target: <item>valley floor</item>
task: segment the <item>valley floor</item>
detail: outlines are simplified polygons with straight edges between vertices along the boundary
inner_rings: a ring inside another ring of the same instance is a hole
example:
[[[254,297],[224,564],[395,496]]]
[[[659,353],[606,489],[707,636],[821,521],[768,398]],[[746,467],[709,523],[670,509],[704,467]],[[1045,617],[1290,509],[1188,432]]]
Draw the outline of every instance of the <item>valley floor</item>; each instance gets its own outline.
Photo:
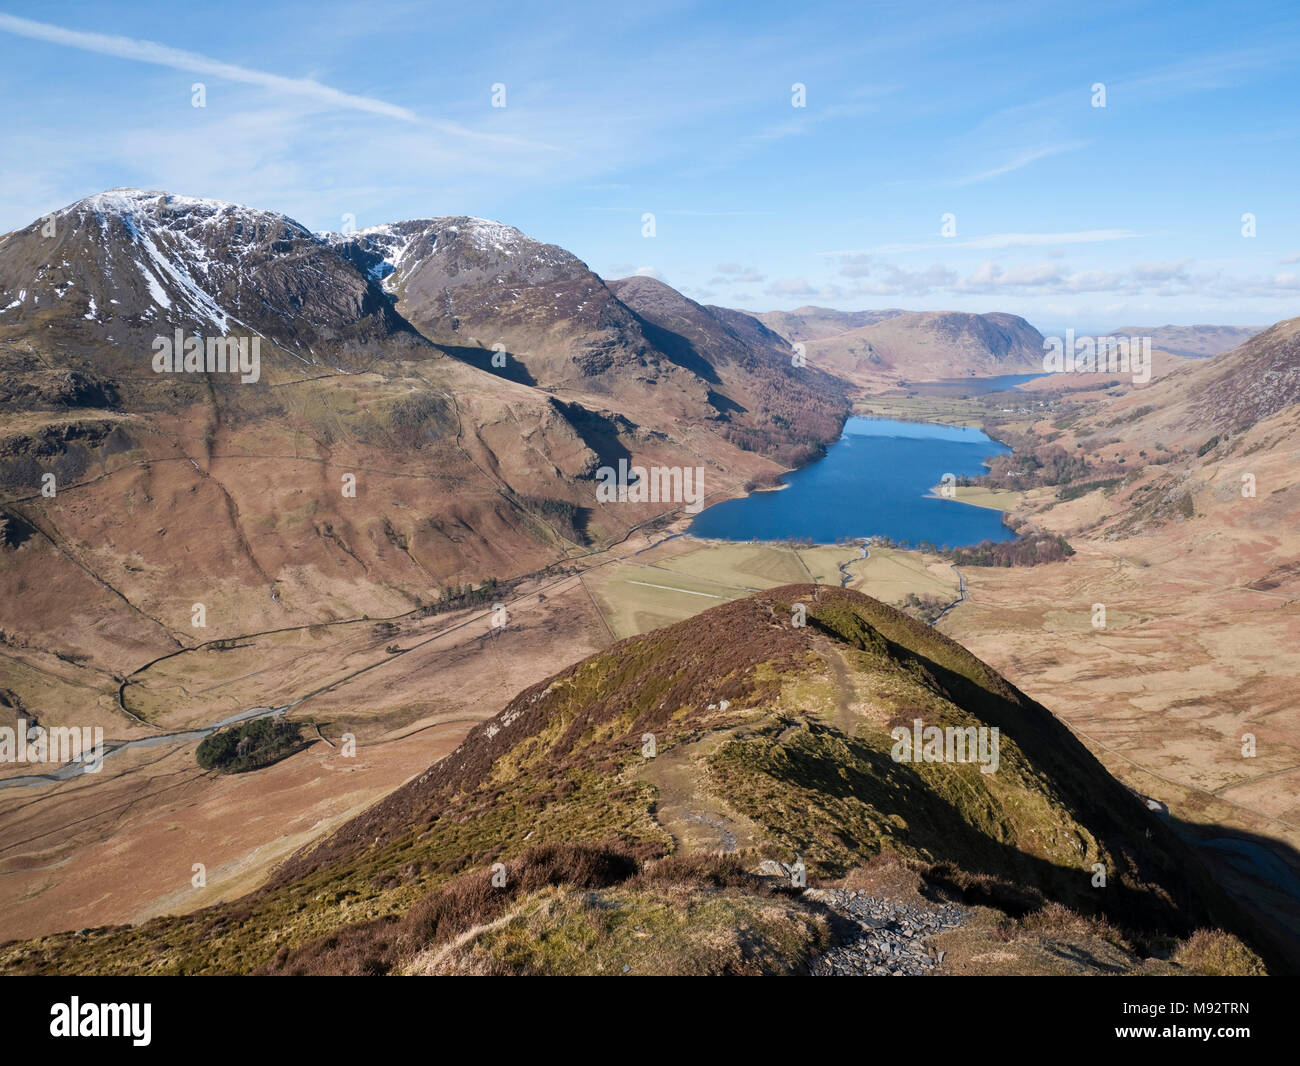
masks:
[[[451,751],[476,723],[494,714],[518,691],[618,639],[649,631],[759,589],[811,580],[851,587],[897,604],[910,592],[955,601],[958,580],[944,561],[889,549],[820,547],[704,542],[680,535],[685,521],[651,537],[640,535],[574,564],[579,572],[526,580],[509,598],[509,625],[494,635],[489,608],[449,613],[382,627],[367,620],[235,638],[230,647],[184,652],[133,675],[124,693],[127,704],[150,728],[113,726],[114,684],[96,696],[104,706],[109,743],[198,728],[252,706],[291,706],[289,716],[308,722],[312,746],[258,772],[226,776],[201,770],[194,761],[195,738],[176,737],[108,756],[100,773],[28,788],[4,784],[30,771],[5,766],[0,791],[0,939],[33,936],[65,929],[138,922],[162,913],[186,913],[251,891],[288,854],[341,824]],[[5,648],[6,672],[28,683],[40,670],[50,699],[81,700],[86,687],[15,649]],[[356,758],[345,757],[339,745],[347,732],[357,737]],[[206,885],[194,887],[194,864],[203,864]]]
[[[573,572],[526,580],[510,595],[510,625],[493,636],[490,609],[465,610],[381,627],[371,620],[239,638],[229,650],[185,653],[132,679],[127,701],[150,725],[126,727],[115,710],[115,678],[88,682],[84,673],[21,649],[0,647],[8,674],[58,700],[94,702],[116,740],[193,727],[248,706],[296,703],[290,714],[321,727],[309,749],[255,773],[223,777],[197,768],[192,740],[144,747],[108,760],[101,774],[33,788],[0,787],[0,940],[187,912],[253,889],[288,853],[328,832],[452,750],[474,724],[497,712],[516,692],[616,640],[660,627],[760,589],[807,581],[848,586],[895,605],[910,594],[949,604],[960,599],[959,575],[942,558],[887,548],[813,547],[699,541],[681,534],[685,521],[573,562]],[[1188,525],[1114,543],[1071,533],[1073,559],[1031,569],[963,568],[966,596],[938,626],[1059,716],[1121,781],[1164,808],[1181,835],[1198,842],[1220,881],[1268,922],[1279,942],[1300,958],[1300,725],[1292,712],[1300,664],[1300,610],[1287,590],[1247,588],[1241,575],[1265,572],[1277,545]],[[975,416],[957,401],[920,399],[911,405],[918,416],[956,422]],[[971,504],[1020,507],[1023,495],[969,490]],[[347,732],[357,737],[357,757],[347,758],[338,746]],[[1090,624],[1095,603],[1107,604],[1105,629]],[[1244,735],[1257,738],[1257,756],[1242,757]],[[192,870],[202,863],[207,887],[194,888]],[[879,413],[906,414],[895,400]]]

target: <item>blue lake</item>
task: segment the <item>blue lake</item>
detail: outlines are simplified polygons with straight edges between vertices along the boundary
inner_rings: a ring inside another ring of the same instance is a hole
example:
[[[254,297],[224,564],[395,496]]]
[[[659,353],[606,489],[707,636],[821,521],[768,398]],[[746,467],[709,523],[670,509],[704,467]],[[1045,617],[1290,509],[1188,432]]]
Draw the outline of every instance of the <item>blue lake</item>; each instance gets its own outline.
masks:
[[[1017,389],[1019,385],[1050,375],[1043,373],[1028,373],[1023,374],[988,377],[971,377],[956,379],[944,379],[922,382],[908,382],[905,387],[907,392],[918,395],[934,397],[970,397],[1004,391],[1019,392],[1023,395],[1028,395]]]
[[[953,392],[971,396],[987,394],[1000,391],[1013,390],[1016,386],[1050,375],[1043,373],[1028,373],[1030,374],[1008,375],[980,378],[944,379],[931,383],[925,383],[919,388],[924,392],[927,386],[936,387],[945,392]]]
[[[847,421],[841,439],[829,448],[826,457],[785,477],[787,488],[722,502],[701,512],[687,531],[692,536],[742,541],[810,538],[817,543],[833,543],[840,538],[880,535],[914,544],[924,541],[952,547],[1013,539],[1014,534],[1001,523],[1001,513],[930,495],[946,473],[968,477],[985,473],[984,459],[1010,451],[977,429],[854,417]]]

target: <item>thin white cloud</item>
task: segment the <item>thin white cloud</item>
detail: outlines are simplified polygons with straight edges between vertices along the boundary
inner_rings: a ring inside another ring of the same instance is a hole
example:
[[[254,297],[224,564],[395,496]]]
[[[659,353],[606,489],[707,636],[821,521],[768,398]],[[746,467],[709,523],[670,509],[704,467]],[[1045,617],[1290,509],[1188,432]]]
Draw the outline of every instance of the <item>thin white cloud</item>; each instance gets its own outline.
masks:
[[[834,105],[811,112],[804,111],[796,113],[787,121],[770,125],[747,139],[751,141],[762,141],[775,140],[809,133],[822,123],[845,117],[853,117],[879,110],[878,106],[870,103],[858,102]],[[881,95],[893,90],[882,87],[868,90]]]
[[[1099,229],[1059,233],[1014,233],[996,234],[960,241],[959,246],[982,250],[1014,247],[1108,242],[1135,238],[1141,235],[1129,229]]]
[[[1265,277],[1227,277],[1220,272],[1192,273],[1193,260],[1139,263],[1123,269],[1072,271],[1057,262],[1026,263],[1007,267],[988,259],[964,276],[942,263],[923,269],[911,269],[861,256],[847,259],[838,273],[854,281],[847,293],[857,297],[927,296],[941,292],[956,296],[981,294],[1020,299],[1041,294],[1068,295],[1111,293],[1127,298],[1141,293],[1161,298],[1192,296],[1285,296],[1300,288],[1300,275],[1282,272]],[[770,295],[811,294],[814,286],[799,278],[799,287],[768,288]],[[817,293],[821,295],[838,288],[833,285]]]
[[[737,262],[720,263],[715,267],[716,275],[709,282],[710,286],[760,283],[766,280],[765,275],[753,267],[745,267]]]
[[[408,108],[375,98],[341,91],[309,78],[293,78],[227,63],[196,53],[151,41],[122,36],[79,31],[51,24],[0,13],[0,30],[16,35],[113,57],[147,63],[261,87],[271,91],[305,97],[331,107],[365,112],[405,122],[427,125],[446,133],[480,140],[524,144],[511,138],[479,133],[452,122],[425,119]],[[550,149],[550,146],[533,144],[529,147]]]
[[[67,29],[59,26],[0,13],[0,30],[17,35],[114,57],[138,61],[260,86],[271,90],[307,96],[337,107],[363,111],[411,122],[420,121],[420,117],[408,109],[382,100],[344,92],[310,79],[291,78],[226,63],[191,52],[146,40]]]
[[[1128,229],[1098,229],[1093,230],[1053,233],[1011,233],[993,234],[967,239],[946,239],[930,242],[886,244],[870,248],[823,251],[816,254],[826,257],[886,255],[930,250],[966,248],[981,250],[1036,246],[1055,246],[1086,243],[1100,243],[1137,238],[1143,235]]]
[[[774,213],[770,211],[738,210],[727,210],[659,209],[651,212],[657,216],[736,217],[769,216]],[[627,213],[640,214],[648,210],[644,207],[587,206],[584,210],[609,213]]]
[[[775,281],[765,290],[768,295],[779,297],[817,295],[823,291],[812,285],[805,278],[789,278]]]
[[[944,184],[960,187],[992,179],[1022,168],[1042,159],[1077,150],[1085,146],[1087,142],[1073,141],[1052,145],[1048,145],[1021,153],[1005,163],[992,169],[967,176]]]

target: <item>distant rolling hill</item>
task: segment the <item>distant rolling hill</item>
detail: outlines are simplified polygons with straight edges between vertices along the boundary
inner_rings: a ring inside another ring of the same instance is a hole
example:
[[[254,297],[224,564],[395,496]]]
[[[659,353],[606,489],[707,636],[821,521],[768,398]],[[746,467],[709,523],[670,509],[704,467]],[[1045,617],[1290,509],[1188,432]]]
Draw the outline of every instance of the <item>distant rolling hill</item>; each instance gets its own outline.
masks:
[[[878,321],[806,342],[809,363],[863,387],[875,388],[942,379],[995,376],[1042,372],[1043,336],[1023,318],[1005,313],[974,314],[963,312],[893,312]]]
[[[1179,326],[1168,325],[1160,327],[1127,326],[1111,331],[1110,336],[1138,337],[1151,337],[1151,346],[1178,355],[1196,358],[1214,356],[1233,349],[1264,330],[1263,326],[1229,326],[1207,325]]]
[[[850,312],[812,306],[805,306],[788,312],[782,311],[763,312],[755,315],[767,326],[791,342],[804,342],[825,339],[848,331],[877,323],[891,317],[907,313],[900,309],[873,310]]]

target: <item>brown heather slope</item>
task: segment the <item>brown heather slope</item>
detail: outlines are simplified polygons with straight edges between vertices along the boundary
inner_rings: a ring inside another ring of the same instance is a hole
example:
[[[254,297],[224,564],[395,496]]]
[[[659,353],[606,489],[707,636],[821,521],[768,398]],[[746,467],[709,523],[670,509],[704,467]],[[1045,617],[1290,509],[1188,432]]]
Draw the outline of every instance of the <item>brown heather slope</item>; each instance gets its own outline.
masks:
[[[1114,774],[1167,807],[1170,819],[1214,867],[1215,876],[1269,925],[1269,936],[1294,959],[1300,958],[1300,724],[1295,709],[1300,666],[1300,318],[1278,323],[1233,351],[1173,371],[1145,388],[1107,390],[1060,405],[1049,419],[1005,422],[994,431],[1017,446],[1015,456],[993,462],[994,482],[1021,490],[1014,512],[1040,529],[1064,535],[1077,553],[1067,562],[1034,568],[1030,582],[1017,570],[965,567],[970,600],[944,618],[941,627],[1037,696],[1082,735]],[[1061,483],[1042,484],[1044,474],[1071,464],[1069,476]],[[1106,606],[1105,628],[1092,625],[1096,603]],[[1253,755],[1243,750],[1247,733],[1254,738]]]
[[[384,973],[436,969],[441,947],[550,901],[566,884],[596,892],[532,964],[543,972],[582,972],[582,944],[602,911],[599,892],[636,874],[661,881],[709,879],[728,906],[777,923],[754,922],[750,951],[769,958],[762,972],[802,968],[822,935],[810,930],[781,947],[799,910],[812,921],[817,897],[795,895],[774,914],[743,865],[763,857],[807,863],[810,884],[839,879],[885,851],[944,885],[981,886],[978,897],[1024,917],[1057,902],[1079,916],[1107,919],[1138,955],[1170,953],[1175,939],[1203,926],[1238,927],[1238,914],[1205,878],[1190,853],[1045,710],[957,644],[868,596],[827,586],[797,585],[772,589],[609,648],[519,693],[495,718],[476,727],[455,752],[339,830],[286,863],[268,885],[245,898],[184,917],[10,944],[0,949],[0,966],[10,972],[214,973],[247,971]],[[986,775],[975,764],[894,762],[890,728],[916,719],[938,725],[1000,728],[1000,766]],[[692,818],[723,828],[718,846],[743,864],[713,868],[681,834]],[[509,942],[495,946],[480,941],[477,967],[508,964]],[[745,972],[743,958],[723,965],[695,959],[691,972]],[[509,891],[493,896],[488,866],[504,863]],[[691,940],[693,918],[715,920],[691,905],[676,935]],[[1092,887],[1097,862],[1108,871],[1105,889]],[[792,625],[796,603],[807,607],[807,626]],[[647,733],[655,737],[655,758],[644,757]],[[646,862],[672,855],[677,867]]]
[[[611,289],[636,315],[646,335],[679,364],[693,369],[720,392],[709,393],[721,434],[741,447],[775,453],[794,467],[815,456],[808,440],[828,440],[839,429],[837,400],[844,396],[845,383],[814,367],[796,365],[796,352],[787,342],[754,317],[738,311],[695,303],[653,278],[635,277],[609,283]]]

